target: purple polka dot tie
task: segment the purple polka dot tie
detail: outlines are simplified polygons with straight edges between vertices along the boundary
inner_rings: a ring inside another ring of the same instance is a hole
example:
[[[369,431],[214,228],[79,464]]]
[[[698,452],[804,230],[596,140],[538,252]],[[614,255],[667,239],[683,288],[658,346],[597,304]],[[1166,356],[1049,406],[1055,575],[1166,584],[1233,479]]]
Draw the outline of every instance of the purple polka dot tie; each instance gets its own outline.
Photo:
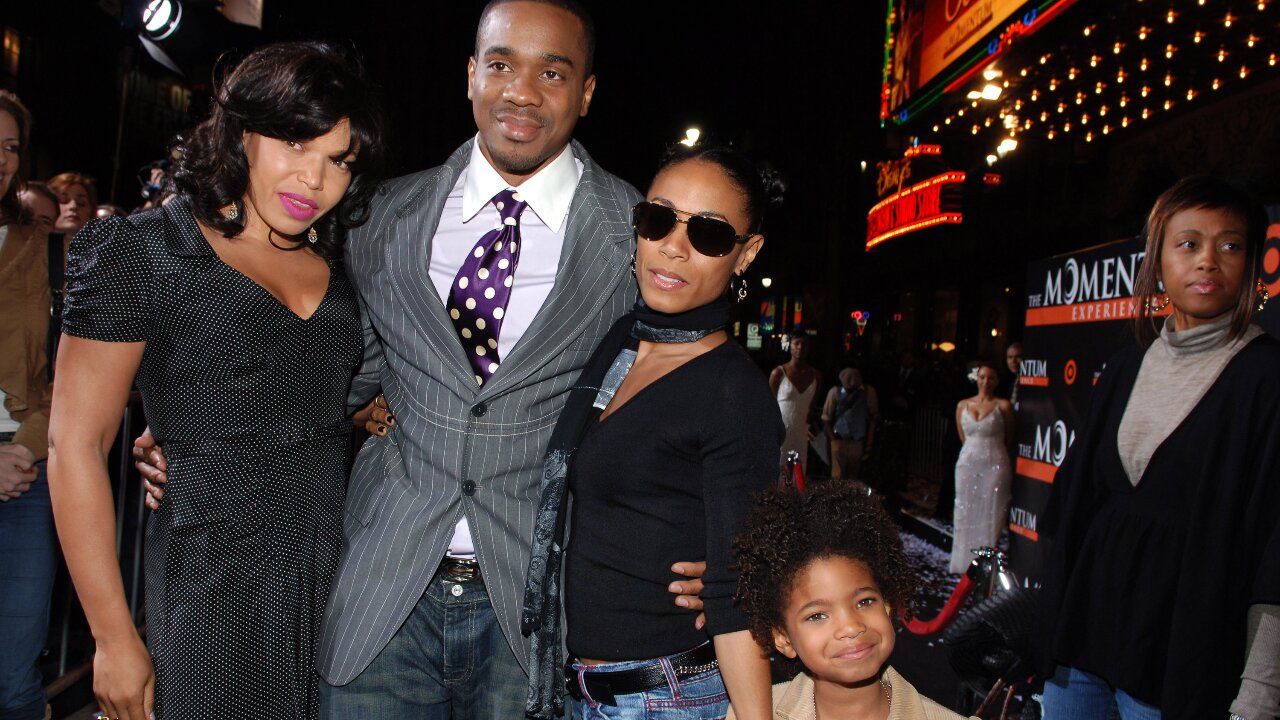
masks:
[[[518,219],[528,204],[520,200],[519,192],[504,189],[491,200],[502,218],[502,226],[487,232],[470,252],[456,276],[447,304],[447,309],[474,371],[477,384],[483,385],[499,367],[498,338],[509,300],[515,271],[518,262],[520,238]]]

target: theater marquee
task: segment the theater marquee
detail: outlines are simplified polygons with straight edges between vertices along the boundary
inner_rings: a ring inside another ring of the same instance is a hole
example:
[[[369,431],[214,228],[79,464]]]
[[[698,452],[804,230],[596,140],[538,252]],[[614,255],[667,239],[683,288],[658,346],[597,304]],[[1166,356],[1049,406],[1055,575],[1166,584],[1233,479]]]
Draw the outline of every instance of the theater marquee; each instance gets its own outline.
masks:
[[[868,213],[867,250],[883,242],[908,233],[944,224],[959,224],[963,222],[963,190],[967,177],[966,172],[937,169],[941,164],[941,147],[936,145],[918,145],[908,149],[901,160],[882,162],[878,164],[879,175],[876,188],[883,197]],[[988,173],[982,177],[985,185],[999,185],[1000,175]],[[911,178],[923,175],[925,179],[907,185]]]

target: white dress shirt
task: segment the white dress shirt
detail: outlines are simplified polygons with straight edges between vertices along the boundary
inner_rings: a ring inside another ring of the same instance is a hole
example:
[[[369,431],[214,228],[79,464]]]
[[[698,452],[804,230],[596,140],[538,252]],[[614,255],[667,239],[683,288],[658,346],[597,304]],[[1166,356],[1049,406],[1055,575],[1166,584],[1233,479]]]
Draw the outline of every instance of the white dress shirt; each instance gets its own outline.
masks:
[[[465,259],[485,233],[501,226],[501,216],[490,200],[505,189],[518,189],[522,200],[528,204],[519,221],[521,244],[509,301],[498,338],[498,358],[505,360],[533,321],[553,287],[561,255],[569,209],[584,167],[568,146],[549,164],[516,188],[508,184],[483,156],[477,136],[469,161],[447,198],[433,239],[428,270],[431,281],[443,303],[447,303],[451,288]],[[459,519],[447,554],[456,557],[474,557],[474,546],[465,515]]]

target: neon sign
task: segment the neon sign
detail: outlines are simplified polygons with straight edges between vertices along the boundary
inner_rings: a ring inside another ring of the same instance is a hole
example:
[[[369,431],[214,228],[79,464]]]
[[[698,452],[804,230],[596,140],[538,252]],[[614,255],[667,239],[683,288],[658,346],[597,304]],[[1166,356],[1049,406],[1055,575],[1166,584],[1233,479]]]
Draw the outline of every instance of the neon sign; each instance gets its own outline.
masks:
[[[963,215],[960,211],[961,190],[966,173],[957,171],[944,173],[906,188],[886,198],[871,208],[868,214],[868,226],[866,246],[868,250],[882,242],[907,233],[941,224],[960,224],[963,220]]]

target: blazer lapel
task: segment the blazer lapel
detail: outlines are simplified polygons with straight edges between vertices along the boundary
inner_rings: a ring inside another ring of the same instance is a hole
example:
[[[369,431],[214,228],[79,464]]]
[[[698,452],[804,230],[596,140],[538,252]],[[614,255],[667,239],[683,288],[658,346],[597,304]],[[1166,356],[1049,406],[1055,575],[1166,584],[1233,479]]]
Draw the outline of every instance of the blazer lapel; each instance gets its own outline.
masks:
[[[571,147],[584,166],[570,209],[560,264],[554,286],[535,318],[481,394],[488,395],[502,392],[524,380],[551,359],[563,352],[599,314],[620,283],[630,278],[627,270],[633,232],[628,220],[630,208],[622,207],[625,201],[612,192],[605,192],[611,183],[576,140]]]
[[[402,303],[409,319],[448,368],[462,381],[462,387],[476,387],[475,377],[441,299],[437,295],[428,273],[432,244],[447,197],[467,164],[473,140],[460,147],[437,172],[429,174],[424,180],[396,210],[394,219],[383,232],[394,234],[384,245],[384,260],[394,293],[391,301]]]

